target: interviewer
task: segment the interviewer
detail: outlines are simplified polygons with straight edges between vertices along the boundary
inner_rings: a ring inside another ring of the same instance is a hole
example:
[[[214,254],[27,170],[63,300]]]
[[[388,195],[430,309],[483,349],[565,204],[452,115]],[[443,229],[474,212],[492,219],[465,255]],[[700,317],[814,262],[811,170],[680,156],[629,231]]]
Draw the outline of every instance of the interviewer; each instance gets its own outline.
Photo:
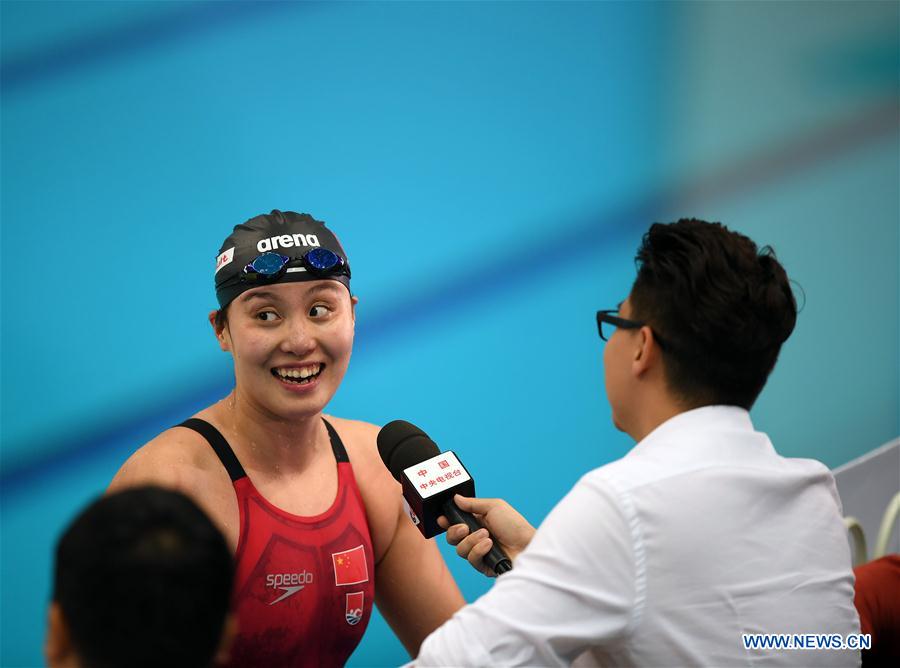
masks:
[[[450,666],[607,664],[641,666],[702,665],[857,665],[858,651],[746,650],[743,634],[831,634],[842,639],[859,632],[849,550],[838,496],[829,470],[817,460],[781,458],[766,435],[754,429],[749,413],[796,322],[796,305],[786,273],[772,251],[717,223],[683,220],[668,225],[654,224],[645,235],[637,256],[638,273],[630,294],[615,310],[597,312],[600,337],[607,341],[604,353],[605,385],[615,425],[638,443],[624,458],[587,473],[536,530],[502,500],[458,498],[460,507],[476,512],[515,561],[514,570],[500,577],[488,594],[458,612],[423,643],[417,664]],[[491,540],[458,524],[448,530],[448,541],[480,570]]]

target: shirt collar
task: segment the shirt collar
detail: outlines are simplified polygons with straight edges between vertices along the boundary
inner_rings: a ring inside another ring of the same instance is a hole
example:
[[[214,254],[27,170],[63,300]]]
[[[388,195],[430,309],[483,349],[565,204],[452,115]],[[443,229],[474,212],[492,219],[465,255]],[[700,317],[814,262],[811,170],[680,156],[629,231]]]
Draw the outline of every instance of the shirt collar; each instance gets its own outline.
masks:
[[[660,444],[674,441],[682,441],[687,433],[695,439],[705,432],[737,431],[751,433],[755,432],[748,410],[737,406],[723,405],[710,405],[679,413],[658,426],[635,446],[627,455],[632,455],[652,450]]]

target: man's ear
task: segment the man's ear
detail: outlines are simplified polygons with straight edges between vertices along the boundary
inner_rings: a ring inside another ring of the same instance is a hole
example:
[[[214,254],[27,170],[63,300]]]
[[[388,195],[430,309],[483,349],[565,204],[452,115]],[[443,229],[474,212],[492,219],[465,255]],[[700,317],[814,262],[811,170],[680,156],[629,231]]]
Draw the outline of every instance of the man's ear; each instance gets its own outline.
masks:
[[[228,663],[230,659],[230,652],[233,642],[237,635],[238,629],[238,623],[235,613],[229,613],[225,620],[219,646],[214,661],[214,665],[219,665]]]
[[[355,325],[355,307],[359,302],[359,298],[355,295],[351,295],[351,316]]]
[[[44,649],[44,653],[47,663],[51,668],[64,664],[74,652],[69,629],[58,603],[54,601],[50,605],[48,612],[48,621]]]
[[[222,328],[217,327],[216,321],[216,317],[219,311],[217,310],[213,310],[208,314],[208,319],[221,349],[226,352],[230,352],[230,343],[228,339],[226,330],[228,329],[227,320]]]
[[[644,374],[660,361],[660,352],[659,345],[655,337],[651,328],[647,326],[642,326],[638,332],[638,336],[633,351],[633,357],[632,368],[635,375],[640,376]]]

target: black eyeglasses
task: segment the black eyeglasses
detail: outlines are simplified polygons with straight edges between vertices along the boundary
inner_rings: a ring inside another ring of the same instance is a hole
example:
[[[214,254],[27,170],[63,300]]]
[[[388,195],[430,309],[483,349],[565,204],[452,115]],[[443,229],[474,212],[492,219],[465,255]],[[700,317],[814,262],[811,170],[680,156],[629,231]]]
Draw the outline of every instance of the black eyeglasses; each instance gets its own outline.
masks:
[[[617,316],[619,309],[599,310],[596,315],[599,335],[602,340],[608,341],[614,330],[608,328],[638,329],[648,324],[646,323],[622,318]],[[667,346],[663,342],[655,330],[654,333],[654,338],[661,349],[665,350]],[[607,329],[603,330],[606,323]]]
[[[599,335],[602,340],[607,342],[615,329],[608,329],[604,331],[604,323],[614,328],[636,329],[642,327],[646,323],[625,319],[617,316],[618,309],[598,310],[596,315]]]

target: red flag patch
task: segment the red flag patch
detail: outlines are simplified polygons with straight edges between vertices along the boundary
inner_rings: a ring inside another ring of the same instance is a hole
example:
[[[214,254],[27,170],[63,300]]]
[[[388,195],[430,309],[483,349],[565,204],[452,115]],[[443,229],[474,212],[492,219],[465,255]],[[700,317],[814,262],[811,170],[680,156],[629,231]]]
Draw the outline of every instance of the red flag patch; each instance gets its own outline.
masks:
[[[368,581],[369,577],[368,574],[366,558],[363,546],[360,545],[352,549],[332,554],[335,577],[335,584],[338,586],[360,584]]]

